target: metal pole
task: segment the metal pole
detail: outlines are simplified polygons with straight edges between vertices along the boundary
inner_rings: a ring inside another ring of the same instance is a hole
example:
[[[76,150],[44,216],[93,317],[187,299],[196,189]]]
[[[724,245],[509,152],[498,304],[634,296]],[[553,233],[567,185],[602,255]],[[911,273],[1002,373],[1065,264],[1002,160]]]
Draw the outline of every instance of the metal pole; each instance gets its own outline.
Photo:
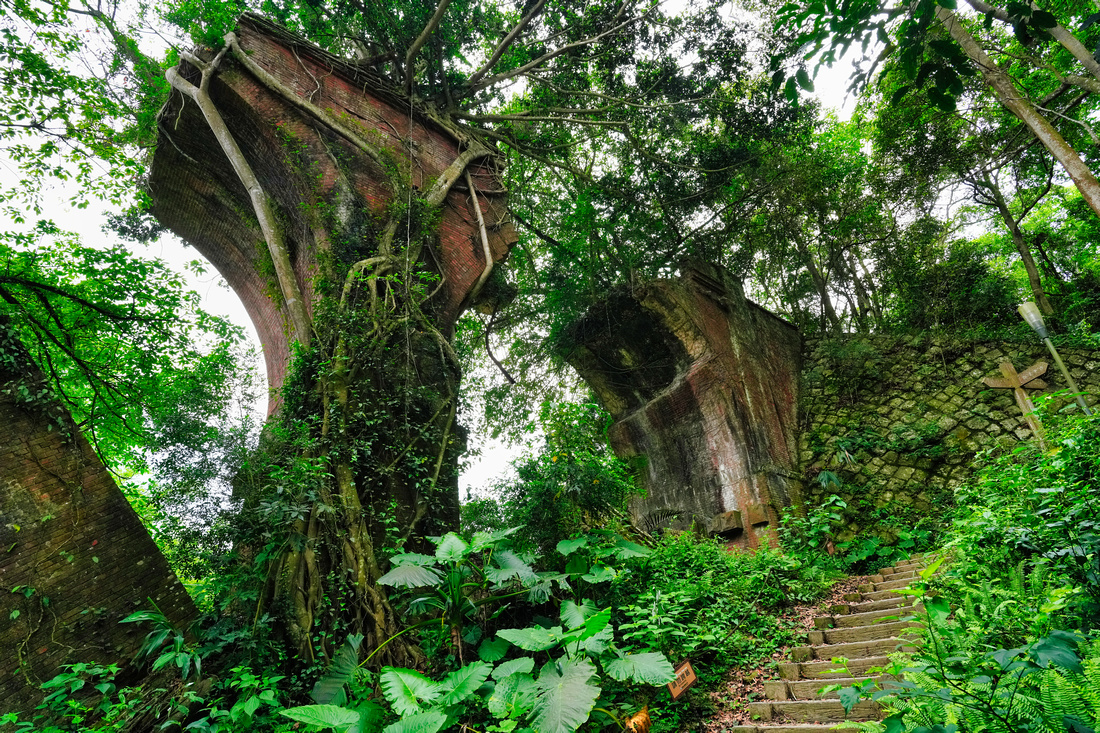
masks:
[[[1091,416],[1092,412],[1087,405],[1079,388],[1064,364],[1050,338],[1047,337],[1043,339],[1055,362],[1065,379],[1070,388],[1075,394],[1075,398],[1085,415]]]

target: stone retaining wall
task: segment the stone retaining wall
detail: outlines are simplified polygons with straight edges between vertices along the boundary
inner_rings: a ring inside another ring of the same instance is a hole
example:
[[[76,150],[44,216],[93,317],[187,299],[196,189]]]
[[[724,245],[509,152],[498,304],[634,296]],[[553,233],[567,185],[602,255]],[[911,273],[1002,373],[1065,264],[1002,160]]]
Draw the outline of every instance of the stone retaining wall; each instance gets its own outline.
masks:
[[[888,514],[900,519],[939,516],[953,488],[971,476],[971,462],[977,452],[993,448],[1009,449],[1032,436],[1010,389],[991,389],[981,382],[983,377],[1000,377],[999,362],[1011,361],[1019,372],[1038,361],[1051,362],[1044,378],[1049,388],[1027,391],[1034,396],[1065,389],[1064,381],[1042,343],[962,342],[936,337],[847,336],[841,339],[808,339],[804,342],[800,418],[799,462],[804,476],[805,507],[817,506],[834,492],[848,503],[846,523],[836,539],[844,542]],[[1100,393],[1100,352],[1068,347],[1060,351],[1067,366],[1091,405]],[[1069,397],[1055,398],[1052,410],[1076,409]],[[821,482],[823,471],[834,473],[842,483]],[[887,536],[891,530],[879,528]]]

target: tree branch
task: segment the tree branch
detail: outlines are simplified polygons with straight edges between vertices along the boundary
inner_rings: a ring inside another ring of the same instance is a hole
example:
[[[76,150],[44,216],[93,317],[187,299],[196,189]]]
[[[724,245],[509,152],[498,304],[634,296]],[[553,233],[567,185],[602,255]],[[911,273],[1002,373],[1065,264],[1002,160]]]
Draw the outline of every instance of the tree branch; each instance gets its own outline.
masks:
[[[483,78],[488,71],[497,63],[505,52],[529,23],[541,12],[547,0],[537,0],[531,11],[518,22],[497,47],[486,63],[467,79],[467,86],[471,87]]]
[[[414,73],[413,72],[413,63],[417,54],[430,37],[438,28],[445,12],[452,0],[440,0],[434,13],[423,30],[407,51],[404,63],[405,71],[405,92],[411,98]]]

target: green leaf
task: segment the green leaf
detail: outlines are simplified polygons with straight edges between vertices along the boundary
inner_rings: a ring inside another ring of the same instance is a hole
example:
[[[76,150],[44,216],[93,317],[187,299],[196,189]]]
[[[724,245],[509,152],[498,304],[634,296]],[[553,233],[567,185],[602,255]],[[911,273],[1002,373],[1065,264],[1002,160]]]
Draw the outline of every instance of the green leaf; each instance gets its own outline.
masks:
[[[847,687],[839,690],[838,695],[841,703],[844,708],[846,715],[850,714],[852,710],[859,701],[861,697],[861,691],[855,687]]]
[[[639,654],[629,654],[623,657],[609,661],[604,666],[605,672],[614,679],[621,681],[632,680],[643,684],[658,685],[667,684],[675,679],[676,675],[673,666],[661,652],[648,652]]]
[[[494,662],[503,658],[506,654],[510,644],[506,639],[497,638],[492,640],[485,639],[478,648],[478,655],[481,660],[487,662]]]
[[[607,565],[600,564],[593,567],[589,573],[582,576],[582,580],[586,581],[593,584],[604,582],[614,579],[616,575],[615,571]]]
[[[443,695],[437,703],[442,706],[447,706],[459,703],[467,698],[481,686],[488,678],[490,673],[493,669],[491,665],[484,662],[473,662],[451,673],[441,681],[440,685]]]
[[[493,670],[492,675],[493,679],[497,680],[501,680],[513,674],[529,674],[533,671],[534,665],[534,659],[531,657],[521,657],[503,663]]]
[[[434,566],[437,561],[434,556],[416,553],[406,553],[397,555],[391,557],[391,565],[396,566],[411,565],[430,566]]]
[[[595,665],[585,657],[548,662],[542,669],[536,687],[533,728],[541,733],[571,733],[587,720],[600,693],[600,688],[590,683],[596,672]]]
[[[565,556],[567,556],[580,549],[588,545],[589,541],[587,537],[581,537],[570,540],[563,540],[558,543],[556,547],[557,552]]]
[[[614,555],[620,559],[626,559],[636,557],[646,557],[652,554],[650,549],[638,544],[628,541],[624,539],[620,539],[615,545]]]
[[[389,585],[406,588],[414,588],[437,585],[442,577],[434,570],[413,564],[395,567],[378,579],[378,584]]]
[[[335,728],[345,728],[359,723],[360,717],[358,712],[334,705],[306,705],[279,711],[281,715],[295,721],[317,726]]]
[[[440,685],[414,670],[384,667],[380,678],[383,694],[399,715],[405,716],[421,710],[421,702],[429,703],[437,699],[441,693]]]
[[[525,651],[542,651],[552,648],[560,642],[562,635],[562,627],[554,627],[547,629],[533,627],[526,629],[505,629],[497,632],[498,637],[503,638]]]
[[[525,673],[510,675],[499,680],[487,702],[488,711],[495,716],[513,718],[523,714],[530,710],[534,704],[536,692],[536,685],[531,675]]]
[[[379,704],[368,700],[358,702],[353,709],[359,714],[360,718],[357,726],[354,730],[354,733],[374,733],[381,729],[381,724],[387,715],[386,709]]]
[[[390,725],[383,729],[383,733],[436,733],[441,730],[446,723],[447,717],[444,713],[437,711],[429,711],[410,716]]]
[[[465,558],[468,553],[469,545],[456,534],[452,532],[444,536],[442,540],[436,549],[435,555],[438,560],[445,562],[458,562]]]
[[[514,577],[518,579],[525,587],[537,581],[538,577],[534,570],[515,553],[509,550],[499,550],[493,554],[493,559],[500,569],[488,565],[485,569],[486,576],[492,582],[499,585]]]
[[[948,602],[942,595],[924,599],[925,609],[932,623],[941,626],[945,624],[950,613],[950,607]]]
[[[1064,631],[1053,631],[1050,635],[1033,643],[1029,650],[1029,654],[1039,666],[1046,667],[1052,664],[1075,673],[1080,673],[1084,670],[1076,650],[1080,639],[1076,634]]]
[[[884,733],[904,733],[905,729],[905,725],[903,721],[904,713],[896,713],[889,716],[882,721],[885,727]]]
[[[808,92],[814,92],[814,85],[806,70],[799,68],[796,73],[796,79],[799,86],[804,90]]]
[[[596,608],[584,601],[581,605],[569,600],[563,603],[561,608],[560,617],[564,627],[570,629],[576,628],[584,624],[586,618],[596,613]]]
[[[345,686],[352,678],[358,667],[358,653],[364,637],[360,634],[353,634],[348,636],[326,673],[317,681],[311,693],[312,700],[319,704],[345,705],[347,701]]]

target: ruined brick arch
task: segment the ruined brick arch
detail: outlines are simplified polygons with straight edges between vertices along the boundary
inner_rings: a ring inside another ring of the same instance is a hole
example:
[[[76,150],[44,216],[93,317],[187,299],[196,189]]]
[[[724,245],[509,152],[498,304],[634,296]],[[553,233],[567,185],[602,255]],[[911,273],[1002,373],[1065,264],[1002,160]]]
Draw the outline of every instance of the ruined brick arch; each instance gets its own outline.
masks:
[[[609,437],[618,456],[637,459],[647,493],[632,503],[632,515],[643,526],[650,518],[679,527],[695,526],[750,548],[773,540],[780,511],[798,500],[797,418],[801,339],[795,327],[747,300],[739,282],[719,267],[688,261],[677,279],[657,280],[609,295],[569,329],[565,355],[615,419]]]
[[[159,608],[177,628],[186,628],[198,615],[197,609],[102,462],[59,403],[41,400],[30,404],[18,398],[20,384],[35,395],[46,381],[6,322],[0,322],[0,352],[21,355],[18,371],[0,370],[0,599],[0,713],[32,711],[45,695],[38,686],[58,674],[60,665],[80,662],[123,665],[123,685],[141,676],[136,666],[125,669],[150,629],[142,624],[120,624],[121,620],[134,611]]]
[[[245,68],[226,57],[212,83],[209,92],[278,209],[288,241],[294,274],[309,308],[315,298],[314,281],[321,256],[334,256],[349,262],[370,254],[359,247],[373,241],[392,195],[386,184],[395,171],[385,170],[336,131],[271,90]],[[249,197],[194,102],[174,93],[161,114],[160,137],[150,177],[154,216],[209,260],[241,299],[258,332],[263,348],[274,410],[290,356],[286,311],[278,299]],[[369,70],[328,53],[258,16],[246,15],[240,18],[236,35],[247,57],[283,85],[341,124],[359,131],[408,175],[414,190],[423,191],[476,140],[429,108],[410,101]],[[425,256],[424,265],[443,279],[439,291],[431,300],[435,325],[448,337],[486,265],[477,218],[468,186],[460,180],[445,199],[438,228],[438,245]],[[491,155],[477,160],[468,168],[487,229],[492,260],[504,259],[515,239],[495,158]]]

